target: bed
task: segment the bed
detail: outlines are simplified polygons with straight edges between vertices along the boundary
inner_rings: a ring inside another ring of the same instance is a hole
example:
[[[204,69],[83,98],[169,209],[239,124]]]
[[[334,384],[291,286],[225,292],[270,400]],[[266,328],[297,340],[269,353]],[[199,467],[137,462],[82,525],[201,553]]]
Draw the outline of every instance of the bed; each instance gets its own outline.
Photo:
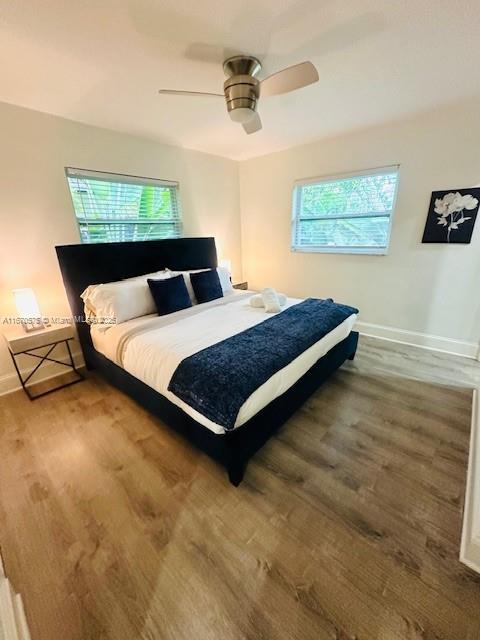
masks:
[[[354,359],[359,334],[352,330],[356,316],[351,315],[259,386],[243,403],[230,427],[205,415],[173,392],[169,386],[174,374],[187,359],[258,327],[265,327],[266,311],[252,308],[248,302],[252,292],[234,291],[222,298],[164,316],[150,314],[111,326],[91,326],[85,322],[83,303],[80,297],[87,285],[117,281],[167,268],[177,271],[217,268],[216,248],[214,238],[182,238],[152,241],[105,244],[58,246],[56,250],[64,283],[87,367],[96,370],[112,384],[127,394],[226,468],[231,483],[237,487],[243,478],[248,461],[268,439],[347,358]],[[302,301],[288,298],[286,308],[289,314]]]

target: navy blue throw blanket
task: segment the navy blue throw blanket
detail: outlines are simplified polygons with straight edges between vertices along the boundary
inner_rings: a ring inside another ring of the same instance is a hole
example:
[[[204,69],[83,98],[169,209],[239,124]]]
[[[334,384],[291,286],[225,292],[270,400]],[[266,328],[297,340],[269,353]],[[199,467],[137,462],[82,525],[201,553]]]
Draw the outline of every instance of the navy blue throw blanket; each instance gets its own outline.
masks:
[[[287,365],[353,314],[359,313],[357,309],[328,300],[310,298],[242,332],[204,349],[186,358],[180,362],[171,379],[168,389],[201,414],[228,430],[233,429],[240,409],[249,396],[272,376]]]

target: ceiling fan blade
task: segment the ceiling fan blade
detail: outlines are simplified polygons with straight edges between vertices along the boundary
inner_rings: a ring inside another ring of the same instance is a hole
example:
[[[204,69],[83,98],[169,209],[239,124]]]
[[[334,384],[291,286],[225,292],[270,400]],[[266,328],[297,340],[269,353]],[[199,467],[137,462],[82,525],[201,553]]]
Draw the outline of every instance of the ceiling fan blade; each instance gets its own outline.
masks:
[[[200,42],[196,42],[187,46],[184,52],[185,58],[198,62],[213,63],[221,66],[226,59],[242,53],[240,50],[236,49],[228,48],[217,45]]]
[[[242,125],[244,129],[247,134],[252,134],[262,129],[262,125],[261,120],[259,115],[256,111],[252,119]]]
[[[310,62],[304,62],[299,64],[294,65],[275,73],[261,81],[260,88],[260,94],[262,97],[282,94],[307,86],[318,81],[319,79],[318,73],[314,65]]]
[[[221,97],[224,98],[223,94],[212,93],[208,92],[186,91],[178,90],[160,89],[157,93],[164,95],[172,95],[195,96]]]

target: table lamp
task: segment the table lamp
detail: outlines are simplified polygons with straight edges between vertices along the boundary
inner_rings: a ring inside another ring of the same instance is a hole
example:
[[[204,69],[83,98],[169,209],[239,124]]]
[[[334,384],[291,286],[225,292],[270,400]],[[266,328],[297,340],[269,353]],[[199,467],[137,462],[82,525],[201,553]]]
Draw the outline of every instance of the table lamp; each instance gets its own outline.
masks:
[[[39,307],[34,291],[30,288],[13,289],[13,294],[18,315],[21,320],[21,324],[26,332],[30,332],[36,330],[43,329],[45,326],[43,322]]]

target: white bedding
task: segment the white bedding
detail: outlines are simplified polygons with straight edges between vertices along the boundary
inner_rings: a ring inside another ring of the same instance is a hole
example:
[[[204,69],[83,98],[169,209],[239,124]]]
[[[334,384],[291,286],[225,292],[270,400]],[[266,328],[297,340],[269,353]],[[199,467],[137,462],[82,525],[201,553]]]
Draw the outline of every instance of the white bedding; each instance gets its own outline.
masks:
[[[225,434],[225,429],[202,415],[168,390],[170,380],[178,365],[184,358],[272,317],[264,309],[251,307],[248,300],[254,292],[234,291],[233,293],[218,300],[196,306],[165,316],[149,315],[111,326],[93,325],[91,329],[92,340],[96,350],[160,393],[201,424],[218,434]],[[350,317],[274,375],[251,395],[242,406],[236,420],[235,428],[241,426],[273,400],[283,393],[311,368],[314,363],[348,335],[354,326],[357,316],[353,313]],[[298,299],[288,298],[284,309],[302,301]]]

